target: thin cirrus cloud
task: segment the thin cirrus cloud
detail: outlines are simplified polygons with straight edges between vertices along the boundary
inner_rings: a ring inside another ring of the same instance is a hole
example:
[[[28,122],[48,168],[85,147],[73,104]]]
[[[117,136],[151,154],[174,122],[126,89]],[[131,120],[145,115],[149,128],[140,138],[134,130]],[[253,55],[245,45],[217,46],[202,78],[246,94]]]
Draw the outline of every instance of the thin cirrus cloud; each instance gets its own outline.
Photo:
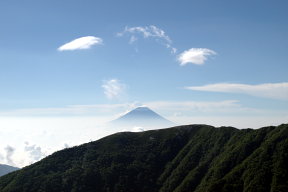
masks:
[[[104,82],[102,85],[103,90],[104,88],[104,93],[108,99],[118,99],[122,97],[125,93],[126,87],[126,85],[120,82],[120,81],[116,79],[113,79],[105,81]]]
[[[217,112],[225,110],[230,109],[236,110],[236,108],[241,108],[239,101],[235,100],[226,100],[222,101],[177,101],[179,102],[171,101],[151,101],[144,104],[137,102],[129,103],[105,104],[83,105],[75,105],[67,106],[56,108],[41,108],[21,109],[17,109],[10,111],[4,111],[0,112],[0,116],[6,116],[10,117],[21,116],[35,116],[48,115],[52,117],[55,115],[58,116],[60,115],[71,116],[77,115],[78,116],[84,115],[102,116],[106,114],[108,118],[111,116],[111,112],[116,113],[123,115],[135,108],[142,106],[147,106],[160,111],[164,111],[169,113],[173,113],[176,111],[186,112],[189,111],[206,112],[211,111]],[[116,98],[120,96],[119,89],[115,89],[115,82],[110,80],[105,83],[105,93],[108,98],[112,99]]]
[[[205,48],[192,48],[190,49],[185,51],[178,55],[178,62],[179,62],[181,66],[188,65],[186,64],[191,63],[197,65],[203,65],[209,56],[214,55],[216,55],[216,52],[212,50]]]
[[[186,89],[200,91],[219,92],[232,93],[236,93],[245,94],[258,97],[270,98],[275,99],[288,100],[288,82],[283,82],[281,83],[270,83],[254,85],[244,84],[219,83],[217,84],[210,84],[202,86],[196,86],[186,87]]]
[[[130,38],[129,43],[132,44],[138,40],[138,36],[146,38],[157,38],[155,39],[162,41],[160,42],[166,46],[166,48],[167,48],[171,50],[171,53],[176,53],[177,49],[172,46],[172,41],[168,35],[166,35],[165,31],[153,25],[149,25],[151,26],[146,26],[128,27],[126,26],[124,30],[121,32],[117,33],[117,36],[121,37],[125,35],[126,34],[130,35]]]
[[[63,45],[58,48],[58,51],[69,51],[78,50],[89,49],[93,46],[98,44],[102,44],[103,40],[101,38],[93,36],[84,36],[86,37],[81,37],[73,40]]]

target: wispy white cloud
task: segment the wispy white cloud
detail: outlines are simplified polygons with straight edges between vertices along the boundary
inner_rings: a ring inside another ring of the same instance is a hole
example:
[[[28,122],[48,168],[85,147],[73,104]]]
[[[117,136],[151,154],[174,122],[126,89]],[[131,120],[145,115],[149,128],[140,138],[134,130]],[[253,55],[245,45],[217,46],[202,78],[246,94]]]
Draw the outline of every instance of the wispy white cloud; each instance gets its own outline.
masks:
[[[102,118],[104,122],[106,120],[111,120],[125,114],[131,110],[137,107],[142,106],[146,106],[158,111],[168,114],[183,114],[187,112],[192,112],[194,116],[196,112],[197,113],[218,113],[216,114],[225,113],[229,113],[233,112],[234,114],[244,112],[250,111],[255,111],[255,109],[246,108],[242,106],[238,100],[225,100],[221,101],[154,101],[141,103],[130,103],[108,104],[81,105],[75,105],[67,106],[56,108],[36,108],[18,109],[7,111],[0,111],[0,117],[31,116],[49,117],[58,116],[77,116],[81,117],[90,116],[98,117],[100,121]],[[113,96],[116,95],[109,92],[109,96]]]
[[[243,109],[238,100],[225,100],[223,101],[157,101],[141,103],[136,102],[132,103],[108,104],[82,105],[75,105],[67,106],[56,108],[39,108],[21,109],[17,109],[9,111],[4,111],[0,112],[0,116],[6,117],[13,116],[93,116],[109,120],[116,118],[125,114],[131,110],[137,107],[142,106],[146,106],[151,108],[168,114],[192,112],[201,113],[212,112],[210,113],[217,112],[217,113],[222,112],[231,111],[238,112]],[[107,92],[107,97],[116,97],[114,91],[109,90],[113,88],[109,88]],[[110,83],[104,85],[112,87]]]
[[[126,103],[122,103],[120,104],[103,104],[81,105],[72,105],[60,107],[48,108],[27,108],[17,109],[5,111],[0,111],[0,117],[23,116],[49,116],[47,117],[54,116],[95,116],[103,118],[103,117],[111,115],[111,112],[116,113],[118,113],[132,109],[136,106],[134,104]]]
[[[177,49],[172,46],[172,41],[168,35],[166,35],[165,31],[153,25],[149,25],[151,26],[146,26],[128,27],[126,26],[124,30],[124,31],[117,33],[117,36],[121,37],[127,34],[131,35],[129,42],[131,44],[138,40],[139,39],[135,36],[138,35],[142,36],[145,38],[155,38],[162,41],[160,42],[166,46],[166,48],[170,49],[171,53],[176,53]]]
[[[89,108],[74,106],[64,106],[66,107],[50,108],[29,108],[17,109],[6,111],[2,111],[0,112],[0,116],[49,116],[60,115],[58,116],[65,115],[79,115],[86,114],[89,112]]]
[[[246,84],[236,84],[226,83],[210,84],[202,86],[196,86],[186,87],[186,89],[200,91],[219,92],[234,93],[238,93],[261,97],[276,99],[281,99],[288,100],[288,82],[285,82],[281,83],[270,83],[254,85]]]
[[[107,97],[109,99],[118,99],[125,94],[126,87],[127,86],[119,81],[120,80],[114,79],[110,79],[112,80],[104,81],[104,82],[102,86],[103,90],[104,88],[104,93]]]
[[[288,110],[284,109],[283,110],[263,109],[253,108],[241,105],[240,101],[234,100],[225,100],[221,101],[157,101],[144,103],[148,106],[170,120],[178,124],[208,124],[216,126],[232,126],[240,128],[259,128],[265,126],[274,125],[278,125],[282,123],[287,123]]]
[[[198,65],[203,65],[207,59],[207,57],[212,55],[216,55],[216,52],[212,50],[205,48],[192,48],[190,49],[185,51],[178,55],[178,61],[179,61],[181,66],[183,66],[189,63],[195,64]]]
[[[149,25],[151,26],[147,26],[141,27],[143,26],[133,27],[128,27],[126,26],[123,32],[117,33],[118,36],[122,36],[126,33],[130,33],[135,34],[139,33],[143,35],[144,38],[152,37],[156,37],[161,39],[165,39],[168,43],[172,43],[172,42],[168,35],[166,35],[164,31],[161,29],[153,25]]]
[[[12,119],[10,123],[16,121],[12,118],[24,119],[16,127],[20,128],[26,118],[27,120],[27,128],[31,124],[30,119],[32,118],[39,119],[39,125],[43,121],[48,121],[44,118],[54,118],[60,119],[73,118],[71,119],[84,118],[82,119],[93,117],[94,124],[100,125],[104,124],[123,115],[129,111],[139,106],[146,106],[157,112],[172,121],[179,124],[196,123],[195,118],[202,118],[204,124],[206,118],[206,125],[212,117],[224,120],[230,117],[245,119],[245,118],[252,117],[265,118],[267,126],[270,118],[272,124],[277,117],[279,123],[282,118],[282,123],[286,123],[287,121],[288,110],[284,109],[280,110],[275,110],[268,108],[260,109],[242,105],[240,101],[236,100],[223,100],[221,101],[154,101],[139,103],[102,104],[86,105],[78,105],[66,106],[58,108],[43,108],[21,109],[10,111],[4,111],[0,112],[0,125],[2,123],[2,127],[10,127],[9,123],[3,125],[6,119]],[[82,120],[78,123],[83,127],[85,127],[83,123],[87,120]],[[239,122],[230,125],[240,126],[240,123]],[[259,126],[265,124],[258,122]],[[257,124],[256,119],[253,125]],[[58,126],[62,126],[61,121]],[[70,124],[65,126],[69,128]],[[8,132],[11,129],[7,129]]]
[[[81,37],[73,40],[63,45],[58,48],[58,51],[68,51],[77,50],[86,49],[90,49],[93,45],[102,44],[103,40],[101,38],[93,36],[84,36],[86,37]]]
[[[187,112],[198,112],[196,113],[202,112],[206,113],[207,112],[225,112],[233,110],[239,112],[239,111],[244,109],[239,102],[240,101],[234,100],[225,100],[223,101],[159,101],[149,102],[145,103],[145,104],[153,109],[161,111],[168,111],[172,114],[173,112],[173,114],[177,113],[177,114],[181,113],[183,114]]]
[[[137,37],[136,37],[133,35],[130,37],[129,44],[133,44],[136,40],[137,42]]]

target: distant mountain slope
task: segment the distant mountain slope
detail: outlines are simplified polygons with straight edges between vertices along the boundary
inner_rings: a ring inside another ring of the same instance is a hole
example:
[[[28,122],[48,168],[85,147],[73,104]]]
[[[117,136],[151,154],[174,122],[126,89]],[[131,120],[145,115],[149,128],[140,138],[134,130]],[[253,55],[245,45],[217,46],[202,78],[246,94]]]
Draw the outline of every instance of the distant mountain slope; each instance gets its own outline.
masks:
[[[11,172],[18,170],[19,168],[14,167],[12,166],[1,164],[0,165],[0,177]]]
[[[117,119],[110,122],[110,126],[119,126],[123,128],[130,128],[137,127],[145,129],[150,128],[163,128],[175,126],[176,124],[166,119],[149,108],[147,107],[138,107],[122,116]]]
[[[230,127],[216,128],[204,125],[192,125],[135,133],[128,132],[118,133],[90,143],[57,152],[34,164],[0,178],[0,192],[34,192],[38,191],[57,192],[61,191],[66,192],[76,191],[81,192],[88,192],[93,191],[102,192],[190,192],[194,191],[199,192],[268,192],[272,191],[283,192],[288,192],[288,124],[275,127],[267,127],[255,130],[249,129],[240,130]]]

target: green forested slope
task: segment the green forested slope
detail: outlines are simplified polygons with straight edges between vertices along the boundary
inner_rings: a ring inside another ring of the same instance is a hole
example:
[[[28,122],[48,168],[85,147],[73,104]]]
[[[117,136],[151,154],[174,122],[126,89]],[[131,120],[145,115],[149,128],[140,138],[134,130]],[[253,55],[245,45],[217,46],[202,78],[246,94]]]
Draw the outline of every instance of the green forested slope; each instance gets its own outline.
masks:
[[[267,191],[288,192],[288,125],[283,125],[276,127],[267,127],[255,130],[249,129],[240,130],[230,127],[216,128],[204,125],[189,125],[173,128],[136,133],[118,133],[104,138],[100,140],[57,152],[39,162],[15,172],[9,174],[0,178],[0,192],[6,192],[45,191],[49,192],[74,191],[88,192],[92,191],[119,192],[154,192],[158,191],[165,192],[186,192],[195,191],[200,192],[239,191],[263,192]]]

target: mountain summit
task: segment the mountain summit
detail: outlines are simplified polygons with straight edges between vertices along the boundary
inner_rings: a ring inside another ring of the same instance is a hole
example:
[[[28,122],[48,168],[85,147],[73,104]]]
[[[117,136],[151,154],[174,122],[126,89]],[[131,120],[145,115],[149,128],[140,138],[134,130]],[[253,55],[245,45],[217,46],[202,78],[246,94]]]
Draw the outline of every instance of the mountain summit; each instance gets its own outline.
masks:
[[[124,128],[134,128],[136,127],[146,129],[157,128],[161,128],[174,126],[176,125],[172,122],[166,119],[149,108],[147,107],[137,107],[131,111],[111,122],[109,123],[115,126],[120,126]]]

